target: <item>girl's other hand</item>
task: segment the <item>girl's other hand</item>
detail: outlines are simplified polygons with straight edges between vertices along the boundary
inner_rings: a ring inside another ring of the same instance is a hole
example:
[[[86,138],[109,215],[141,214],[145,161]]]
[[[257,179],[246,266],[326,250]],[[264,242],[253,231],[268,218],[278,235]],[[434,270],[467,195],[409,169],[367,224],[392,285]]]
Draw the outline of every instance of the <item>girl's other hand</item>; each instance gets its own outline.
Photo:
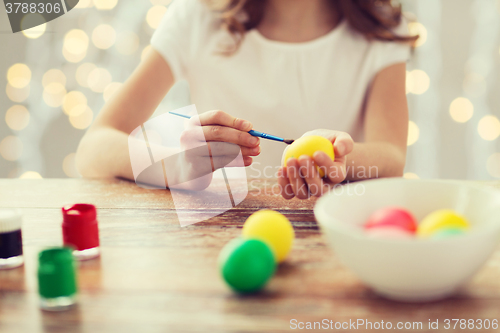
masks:
[[[322,136],[328,139],[333,143],[335,156],[335,160],[333,162],[324,152],[318,151],[311,157],[304,155],[297,158],[291,158],[287,160],[287,167],[281,167],[278,173],[278,182],[280,186],[282,196],[286,199],[290,199],[294,197],[301,199],[307,199],[312,196],[319,197],[329,191],[332,186],[341,182],[346,178],[346,167],[347,155],[353,151],[354,143],[350,135],[344,132],[320,129],[305,133],[303,136],[314,135]],[[325,173],[325,177],[321,178],[316,166],[322,169]]]

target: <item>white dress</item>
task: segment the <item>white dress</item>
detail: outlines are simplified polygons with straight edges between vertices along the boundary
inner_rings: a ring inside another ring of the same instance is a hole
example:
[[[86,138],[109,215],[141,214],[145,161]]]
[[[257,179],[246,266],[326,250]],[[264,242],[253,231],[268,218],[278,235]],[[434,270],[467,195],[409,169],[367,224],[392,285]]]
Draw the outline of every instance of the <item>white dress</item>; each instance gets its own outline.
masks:
[[[298,43],[288,43],[269,40],[254,29],[247,33],[239,49],[234,55],[224,56],[219,53],[221,42],[227,41],[228,34],[220,29],[217,14],[211,11],[199,0],[175,0],[169,7],[161,24],[152,37],[151,44],[165,59],[170,66],[176,81],[187,80],[190,86],[191,98],[199,113],[215,109],[222,110],[236,117],[250,120],[255,130],[295,140],[307,131],[323,128],[349,132],[355,141],[363,141],[363,106],[366,93],[375,75],[384,68],[396,63],[406,62],[410,55],[410,47],[401,43],[369,41],[352,29],[346,21],[342,21],[336,28],[324,36],[308,42]],[[280,163],[285,144],[261,139],[262,152],[247,170],[248,177],[274,177]],[[407,25],[403,23],[395,31],[402,35],[408,34]]]

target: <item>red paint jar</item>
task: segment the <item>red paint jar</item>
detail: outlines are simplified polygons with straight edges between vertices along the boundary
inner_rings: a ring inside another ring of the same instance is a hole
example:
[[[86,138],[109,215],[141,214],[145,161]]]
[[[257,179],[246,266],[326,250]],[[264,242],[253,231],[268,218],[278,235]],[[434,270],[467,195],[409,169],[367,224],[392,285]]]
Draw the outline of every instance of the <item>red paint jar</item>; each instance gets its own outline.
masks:
[[[63,236],[63,242],[65,246],[69,246],[74,248],[73,254],[77,260],[85,260],[94,258],[99,256],[100,252],[99,245],[99,234],[96,210],[95,206],[88,204],[76,204],[74,205],[62,207],[63,217],[63,222],[62,226]]]

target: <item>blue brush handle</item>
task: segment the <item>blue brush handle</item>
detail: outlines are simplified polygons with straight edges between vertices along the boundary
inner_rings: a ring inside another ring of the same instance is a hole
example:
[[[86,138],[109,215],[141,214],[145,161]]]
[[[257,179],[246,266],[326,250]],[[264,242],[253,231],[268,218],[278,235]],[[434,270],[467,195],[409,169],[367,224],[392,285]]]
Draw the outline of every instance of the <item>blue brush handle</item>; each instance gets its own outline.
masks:
[[[266,139],[282,142],[284,142],[284,139],[276,136],[260,132],[254,130],[250,130],[248,133],[253,136],[254,136]]]
[[[282,142],[284,142],[284,139],[273,135],[268,134],[253,130],[250,130],[248,133],[253,136],[254,136],[266,139]],[[173,112],[168,112],[174,115],[189,119],[192,117],[190,116],[181,114]]]
[[[171,112],[168,112],[168,113],[178,116],[189,119],[192,117],[190,116],[181,114],[173,112],[169,111]]]

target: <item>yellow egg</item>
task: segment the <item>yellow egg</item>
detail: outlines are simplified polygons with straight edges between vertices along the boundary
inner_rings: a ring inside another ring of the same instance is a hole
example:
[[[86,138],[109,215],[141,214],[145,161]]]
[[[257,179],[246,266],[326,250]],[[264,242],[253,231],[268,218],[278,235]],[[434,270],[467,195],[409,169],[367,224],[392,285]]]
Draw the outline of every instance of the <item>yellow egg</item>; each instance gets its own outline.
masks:
[[[243,227],[242,234],[243,238],[249,239],[249,238],[262,240],[268,244],[274,252],[275,258],[278,263],[282,262],[286,258],[292,247],[293,241],[295,237],[293,228],[289,220],[284,215],[272,210],[260,210],[249,217],[246,221]]]
[[[334,161],[334,153],[333,144],[327,139],[321,136],[313,135],[302,137],[296,140],[290,145],[286,151],[284,161],[284,167],[288,166],[287,165],[286,161],[292,157],[298,159],[300,156],[305,155],[312,157],[316,151],[323,151]],[[319,174],[321,178],[325,176],[323,169],[318,168]]]
[[[464,217],[459,215],[452,210],[446,209],[441,209],[443,210],[438,210],[431,213],[424,218],[419,225],[417,231],[417,236],[422,237],[428,237],[433,235],[434,233],[439,232],[444,229],[461,229],[465,231],[471,227]]]

